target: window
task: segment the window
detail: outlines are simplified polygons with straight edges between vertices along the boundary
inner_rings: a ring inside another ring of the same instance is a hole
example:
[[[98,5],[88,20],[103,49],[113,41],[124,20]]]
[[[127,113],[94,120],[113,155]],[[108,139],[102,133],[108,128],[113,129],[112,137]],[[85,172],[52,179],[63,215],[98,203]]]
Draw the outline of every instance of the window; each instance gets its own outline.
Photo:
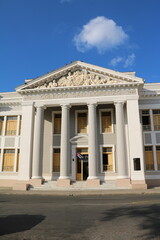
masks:
[[[61,114],[59,113],[55,113],[54,116],[54,134],[61,134]]]
[[[85,112],[79,112],[77,115],[77,133],[87,133],[87,113]]]
[[[160,131],[160,110],[153,110],[153,116],[154,130],[156,131]]]
[[[156,146],[156,153],[157,163],[157,167],[159,171],[160,169],[160,146]]]
[[[17,158],[16,171],[17,173],[19,170],[19,165],[20,153],[20,149],[18,149],[17,154]]]
[[[17,127],[17,116],[8,116],[7,118],[6,129],[6,133],[7,137],[9,135],[16,135]]]
[[[142,110],[142,119],[143,131],[150,131],[151,129],[150,117],[149,110]]]
[[[7,149],[5,150],[4,151],[3,160],[2,171],[13,171],[14,169],[14,164],[15,150],[11,149]]]
[[[111,116],[111,112],[109,111],[104,111],[106,112],[101,112],[101,121],[102,131],[101,129],[102,133],[112,132]]]
[[[4,121],[4,117],[0,117],[0,135],[2,135],[3,127]]]
[[[104,147],[102,148],[102,152],[103,168],[103,172],[113,171],[113,158],[112,147]]]
[[[153,151],[153,147],[151,146],[145,146],[145,156],[146,166],[146,170],[154,170],[154,164]]]
[[[53,172],[60,172],[60,148],[56,148],[54,149],[53,150]]]

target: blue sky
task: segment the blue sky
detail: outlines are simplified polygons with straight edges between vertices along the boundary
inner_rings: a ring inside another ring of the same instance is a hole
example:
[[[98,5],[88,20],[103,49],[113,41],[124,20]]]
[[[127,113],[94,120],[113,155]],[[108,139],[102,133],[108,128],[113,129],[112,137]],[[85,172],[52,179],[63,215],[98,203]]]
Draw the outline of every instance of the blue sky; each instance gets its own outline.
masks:
[[[0,92],[14,91],[14,88],[24,83],[24,79],[35,78],[53,70],[68,64],[73,61],[78,60],[115,70],[124,72],[131,71],[135,71],[137,76],[144,78],[148,82],[160,82],[160,0],[0,0]]]

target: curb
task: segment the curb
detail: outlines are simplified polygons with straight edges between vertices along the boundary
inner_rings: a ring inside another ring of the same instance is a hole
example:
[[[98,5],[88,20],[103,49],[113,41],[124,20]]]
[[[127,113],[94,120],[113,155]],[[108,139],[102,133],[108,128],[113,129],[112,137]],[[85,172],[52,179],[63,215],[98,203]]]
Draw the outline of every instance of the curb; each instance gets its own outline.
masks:
[[[141,190],[64,190],[60,190],[54,191],[56,190],[50,191],[37,191],[39,190],[25,191],[17,190],[15,191],[3,188],[0,188],[0,194],[13,195],[43,195],[62,196],[79,196],[96,195],[100,195],[98,196],[105,195],[125,195],[123,194],[132,195],[136,195],[147,194],[145,195],[154,194],[160,194],[160,189],[156,190],[157,189]]]

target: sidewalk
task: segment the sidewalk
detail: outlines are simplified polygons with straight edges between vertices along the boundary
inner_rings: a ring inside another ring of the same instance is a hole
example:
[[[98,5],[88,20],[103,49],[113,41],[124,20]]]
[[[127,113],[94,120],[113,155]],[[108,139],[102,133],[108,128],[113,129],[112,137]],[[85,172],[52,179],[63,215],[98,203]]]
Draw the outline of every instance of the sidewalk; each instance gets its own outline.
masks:
[[[122,189],[116,190],[118,189],[111,190],[113,189],[108,190],[102,189],[97,190],[91,189],[75,190],[60,190],[40,191],[35,190],[29,191],[14,191],[10,188],[4,187],[0,187],[0,194],[6,194],[11,195],[9,194],[20,195],[46,195],[65,196],[73,196],[98,195],[115,195],[128,194],[132,195],[133,194],[160,194],[160,187],[157,187],[145,190],[140,190],[126,189]]]

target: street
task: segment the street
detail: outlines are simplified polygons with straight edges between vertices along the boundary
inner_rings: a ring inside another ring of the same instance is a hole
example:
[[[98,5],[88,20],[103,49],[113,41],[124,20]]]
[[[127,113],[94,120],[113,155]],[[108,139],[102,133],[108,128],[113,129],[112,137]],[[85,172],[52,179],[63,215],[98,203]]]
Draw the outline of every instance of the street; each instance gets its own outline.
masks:
[[[31,195],[5,194],[1,193],[0,198],[0,240],[59,240],[63,239],[68,240],[99,240],[103,239],[110,240],[156,240],[160,239],[160,194],[116,195],[82,196],[70,196],[36,195]]]

